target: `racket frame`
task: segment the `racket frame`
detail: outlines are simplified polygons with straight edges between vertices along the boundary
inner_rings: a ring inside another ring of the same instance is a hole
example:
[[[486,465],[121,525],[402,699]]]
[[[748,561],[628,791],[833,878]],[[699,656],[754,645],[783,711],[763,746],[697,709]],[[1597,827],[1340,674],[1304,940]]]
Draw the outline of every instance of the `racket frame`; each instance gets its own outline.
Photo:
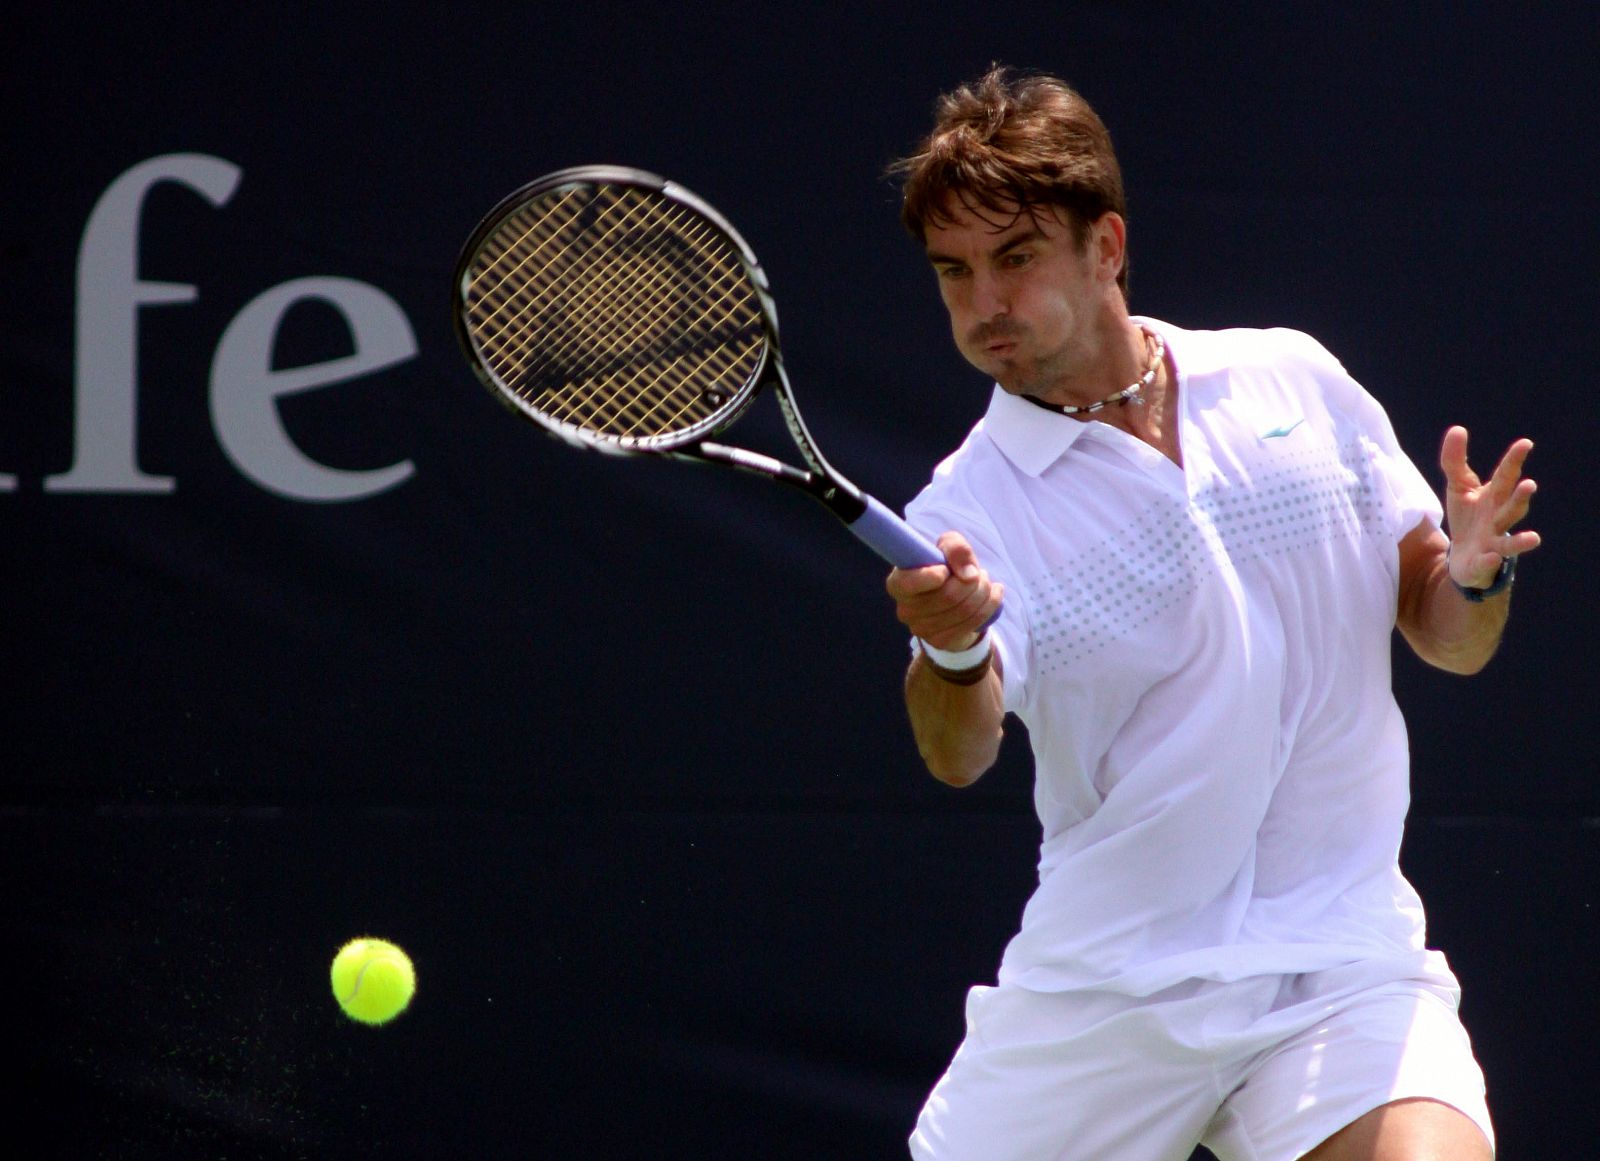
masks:
[[[641,169],[612,165],[589,165],[566,168],[543,176],[503,197],[479,222],[463,247],[453,280],[452,313],[457,339],[476,377],[503,405],[574,447],[625,457],[652,455],[692,462],[721,464],[789,485],[819,500],[876,552],[901,567],[943,563],[943,554],[897,515],[844,477],[822,456],[799,411],[781,355],[777,309],[766,274],[749,243],[723,215],[701,197],[677,183]],[[590,185],[629,186],[678,203],[702,218],[730,244],[755,293],[764,334],[760,357],[744,383],[705,418],[686,430],[643,437],[606,436],[552,416],[536,408],[486,366],[467,321],[470,283],[484,245],[521,209],[559,189]],[[735,424],[769,383],[773,388],[785,425],[807,467],[803,469],[751,449],[727,445],[710,439]]]

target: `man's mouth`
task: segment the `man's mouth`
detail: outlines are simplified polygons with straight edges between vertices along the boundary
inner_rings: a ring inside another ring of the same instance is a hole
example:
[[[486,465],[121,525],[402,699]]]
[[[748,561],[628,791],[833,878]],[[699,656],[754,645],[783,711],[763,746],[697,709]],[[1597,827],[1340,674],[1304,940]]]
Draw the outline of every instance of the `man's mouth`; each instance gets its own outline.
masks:
[[[987,354],[1000,355],[1008,353],[1016,347],[1019,335],[1014,327],[998,327],[990,325],[978,328],[974,333],[973,338],[974,345]]]

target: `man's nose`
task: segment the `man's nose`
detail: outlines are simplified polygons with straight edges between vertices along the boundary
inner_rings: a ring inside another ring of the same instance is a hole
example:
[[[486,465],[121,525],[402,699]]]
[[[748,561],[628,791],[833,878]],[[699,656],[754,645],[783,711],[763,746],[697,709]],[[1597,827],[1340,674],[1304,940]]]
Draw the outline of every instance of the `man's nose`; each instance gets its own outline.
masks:
[[[975,314],[980,320],[987,321],[1009,312],[1009,301],[1000,282],[991,273],[980,272],[974,275],[972,286],[972,307]]]

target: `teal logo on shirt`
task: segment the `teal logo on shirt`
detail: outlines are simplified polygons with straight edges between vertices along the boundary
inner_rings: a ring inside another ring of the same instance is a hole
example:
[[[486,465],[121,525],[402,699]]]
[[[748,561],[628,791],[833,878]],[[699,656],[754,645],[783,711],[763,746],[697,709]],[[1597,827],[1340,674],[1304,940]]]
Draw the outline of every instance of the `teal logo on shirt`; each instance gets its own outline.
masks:
[[[1260,439],[1265,440],[1275,438],[1281,438],[1288,435],[1305,421],[1303,417],[1286,426],[1280,426],[1261,434]]]

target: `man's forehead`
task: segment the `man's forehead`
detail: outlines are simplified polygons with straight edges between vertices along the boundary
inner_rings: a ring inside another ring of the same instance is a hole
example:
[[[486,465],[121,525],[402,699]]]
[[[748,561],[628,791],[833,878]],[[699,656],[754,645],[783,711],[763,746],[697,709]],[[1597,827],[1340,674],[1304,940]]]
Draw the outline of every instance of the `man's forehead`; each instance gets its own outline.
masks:
[[[923,229],[928,248],[935,247],[935,237],[950,239],[958,236],[981,237],[986,245],[1002,244],[1014,235],[1037,233],[1050,237],[1070,227],[1063,208],[1052,204],[1029,204],[996,197],[985,205],[970,195],[951,193],[943,202],[938,213],[927,220]]]

